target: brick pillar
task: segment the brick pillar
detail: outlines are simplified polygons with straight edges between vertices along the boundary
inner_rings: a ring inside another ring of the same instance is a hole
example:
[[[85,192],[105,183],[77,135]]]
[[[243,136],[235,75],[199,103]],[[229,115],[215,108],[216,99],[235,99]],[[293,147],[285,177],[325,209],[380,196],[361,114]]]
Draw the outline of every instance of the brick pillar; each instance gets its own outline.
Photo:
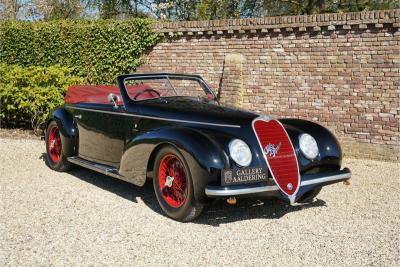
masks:
[[[223,70],[220,95],[221,93],[221,102],[225,105],[241,108],[243,104],[245,91],[245,82],[244,67],[246,60],[244,55],[236,53],[230,53],[225,55]]]

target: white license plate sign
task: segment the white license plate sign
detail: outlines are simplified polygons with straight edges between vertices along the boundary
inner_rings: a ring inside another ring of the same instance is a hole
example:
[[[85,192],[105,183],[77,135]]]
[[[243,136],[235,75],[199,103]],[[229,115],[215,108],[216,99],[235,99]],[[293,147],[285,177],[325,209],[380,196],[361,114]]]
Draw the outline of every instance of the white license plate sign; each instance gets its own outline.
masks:
[[[252,183],[263,182],[268,180],[268,169],[263,167],[250,167],[246,168],[239,168],[228,170],[224,170],[222,174],[221,184],[224,186],[226,185],[247,184]]]

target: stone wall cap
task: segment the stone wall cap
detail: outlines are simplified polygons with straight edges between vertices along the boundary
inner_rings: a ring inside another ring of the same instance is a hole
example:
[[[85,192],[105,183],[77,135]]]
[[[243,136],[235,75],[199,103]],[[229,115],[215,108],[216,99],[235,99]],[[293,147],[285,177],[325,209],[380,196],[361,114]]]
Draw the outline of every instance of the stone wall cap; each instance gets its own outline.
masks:
[[[322,27],[346,25],[344,28],[350,28],[354,26],[357,29],[364,28],[357,25],[365,25],[369,24],[381,27],[388,25],[391,27],[398,28],[400,17],[400,9],[392,9],[390,10],[366,11],[359,12],[339,13],[328,13],[312,15],[283,16],[240,19],[229,19],[217,20],[195,21],[163,22],[158,22],[153,25],[153,29],[161,33],[180,32],[184,33],[207,32],[211,31],[214,32],[231,32],[232,30],[239,31],[245,30],[253,32],[256,30],[269,29],[283,29],[281,28],[300,29],[309,28],[314,31]]]

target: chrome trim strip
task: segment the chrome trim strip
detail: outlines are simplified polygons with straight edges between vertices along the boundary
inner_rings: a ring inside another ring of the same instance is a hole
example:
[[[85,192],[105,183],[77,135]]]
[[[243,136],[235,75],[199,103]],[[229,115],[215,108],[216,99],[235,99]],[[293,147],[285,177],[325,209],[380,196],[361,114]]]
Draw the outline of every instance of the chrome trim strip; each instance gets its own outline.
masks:
[[[337,180],[350,179],[351,177],[351,173],[349,172],[347,173],[346,173],[335,175],[319,178],[303,181],[302,181],[300,186],[304,186],[321,183],[333,181]]]
[[[67,108],[69,108],[79,110],[89,111],[101,113],[112,114],[134,117],[144,118],[157,120],[168,121],[197,124],[222,127],[241,128],[241,127],[242,126],[238,125],[221,124],[204,122],[174,119],[170,119],[157,117],[148,116],[135,114],[131,114],[118,112],[106,111],[93,109],[87,108],[83,108],[71,106],[67,106]]]
[[[211,189],[207,188],[206,187],[205,192],[207,196],[227,196],[238,195],[251,194],[264,192],[273,191],[278,191],[279,187],[275,185],[272,186],[266,186],[250,188],[236,189],[230,189],[232,190],[226,189]]]

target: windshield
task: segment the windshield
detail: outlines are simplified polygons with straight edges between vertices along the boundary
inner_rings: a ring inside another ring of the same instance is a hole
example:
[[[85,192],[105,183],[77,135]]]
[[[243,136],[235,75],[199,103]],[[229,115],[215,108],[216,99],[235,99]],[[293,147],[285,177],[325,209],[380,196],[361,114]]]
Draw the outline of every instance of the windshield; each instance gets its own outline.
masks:
[[[128,94],[131,99],[136,101],[154,98],[166,97],[185,96],[203,98],[214,100],[215,96],[205,83],[200,78],[189,76],[159,76],[149,77],[145,76],[132,77],[124,79],[124,85]]]

